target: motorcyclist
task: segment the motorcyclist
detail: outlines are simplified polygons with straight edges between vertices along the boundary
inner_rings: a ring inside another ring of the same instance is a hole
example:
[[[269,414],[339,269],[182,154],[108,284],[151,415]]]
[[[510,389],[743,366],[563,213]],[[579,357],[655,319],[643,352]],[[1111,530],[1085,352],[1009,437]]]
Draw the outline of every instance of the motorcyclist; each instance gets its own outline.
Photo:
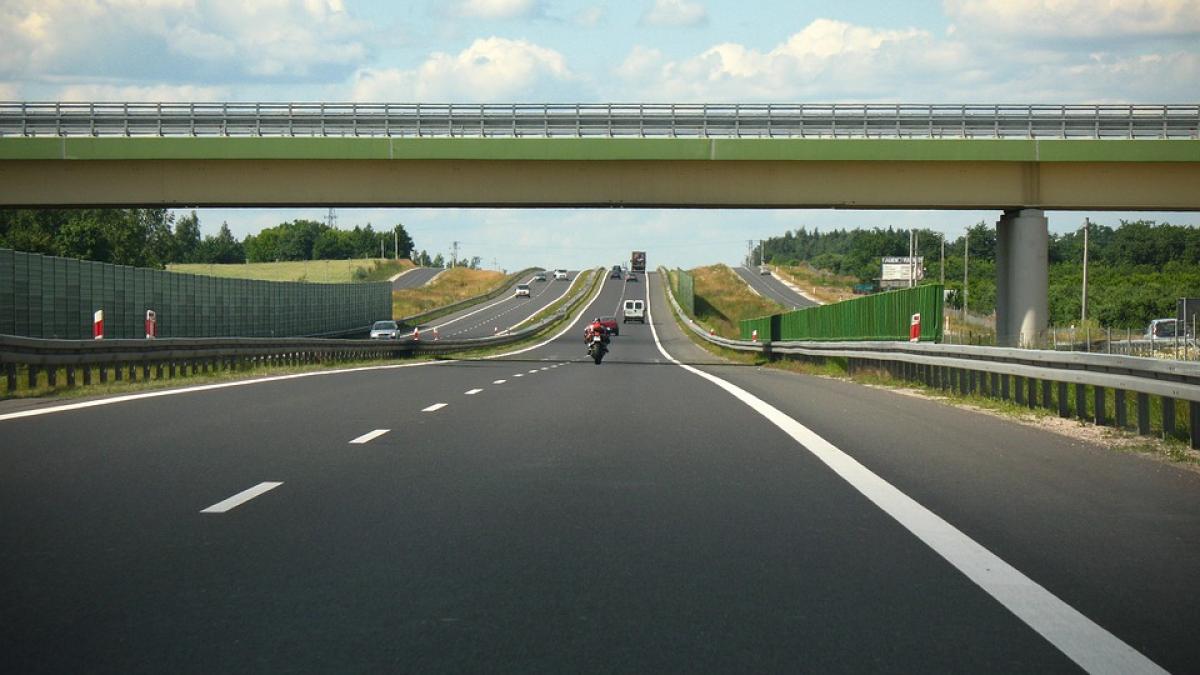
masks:
[[[589,344],[593,336],[597,334],[601,336],[602,342],[606,347],[609,343],[610,339],[608,330],[601,322],[597,316],[585,329],[584,335],[585,341],[585,345]]]

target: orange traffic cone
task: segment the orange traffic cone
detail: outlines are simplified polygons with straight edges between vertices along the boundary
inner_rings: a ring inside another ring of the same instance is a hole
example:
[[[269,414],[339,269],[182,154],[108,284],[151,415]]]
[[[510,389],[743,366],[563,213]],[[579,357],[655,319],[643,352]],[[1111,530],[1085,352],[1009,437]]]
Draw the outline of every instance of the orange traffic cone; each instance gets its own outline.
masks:
[[[412,336],[413,341],[420,341],[419,327],[414,327],[414,330]]]

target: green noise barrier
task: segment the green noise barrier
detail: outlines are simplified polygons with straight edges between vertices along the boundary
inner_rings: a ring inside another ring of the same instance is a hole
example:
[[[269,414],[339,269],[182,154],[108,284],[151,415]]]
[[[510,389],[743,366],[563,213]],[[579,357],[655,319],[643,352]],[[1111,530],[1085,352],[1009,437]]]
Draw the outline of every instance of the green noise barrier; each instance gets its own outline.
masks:
[[[391,286],[388,282],[333,284],[266,281],[211,277],[93,262],[0,249],[0,334],[51,339],[92,339],[93,312],[104,310],[104,338],[144,338],[146,310],[155,311],[158,337],[297,337],[335,333],[368,326],[376,320],[391,318]]]
[[[750,340],[755,330],[760,341],[786,341],[809,340],[835,341],[846,340],[909,340],[912,316],[920,313],[920,342],[941,342],[943,329],[944,287],[938,283],[914,288],[881,293],[832,304],[802,309],[776,315],[740,321],[741,339]]]
[[[695,317],[694,300],[694,281],[692,275],[687,271],[677,268],[674,274],[675,283],[673,290],[677,301],[690,317]]]

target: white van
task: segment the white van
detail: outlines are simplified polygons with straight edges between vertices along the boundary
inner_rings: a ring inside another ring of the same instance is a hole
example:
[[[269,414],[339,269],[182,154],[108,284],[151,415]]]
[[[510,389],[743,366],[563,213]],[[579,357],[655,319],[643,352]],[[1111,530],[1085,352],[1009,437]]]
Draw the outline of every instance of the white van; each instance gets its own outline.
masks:
[[[645,304],[643,300],[625,300],[623,308],[623,323],[627,323],[631,321],[637,321],[645,324]]]

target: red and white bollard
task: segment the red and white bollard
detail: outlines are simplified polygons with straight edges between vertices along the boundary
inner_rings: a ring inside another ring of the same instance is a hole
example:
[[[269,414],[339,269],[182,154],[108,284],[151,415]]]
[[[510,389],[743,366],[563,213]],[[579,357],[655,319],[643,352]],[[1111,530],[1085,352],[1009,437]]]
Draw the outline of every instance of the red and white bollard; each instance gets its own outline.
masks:
[[[419,327],[414,327],[413,334],[412,332],[412,337],[413,341],[420,341]]]
[[[97,340],[103,339],[104,335],[104,313],[102,308],[94,313],[93,322],[93,338]]]
[[[752,335],[751,337],[752,341],[757,342],[758,340],[758,333],[757,329],[752,330]]]
[[[437,327],[434,327],[433,332],[434,337],[434,341],[436,341],[440,340],[439,332]]]
[[[147,310],[145,318],[145,335],[146,339],[154,339],[157,337],[156,314],[153,310]]]
[[[499,332],[499,328],[498,326],[494,326],[494,334],[498,334]]]
[[[916,313],[911,316],[909,342],[919,342],[921,331],[921,317],[920,313]]]

